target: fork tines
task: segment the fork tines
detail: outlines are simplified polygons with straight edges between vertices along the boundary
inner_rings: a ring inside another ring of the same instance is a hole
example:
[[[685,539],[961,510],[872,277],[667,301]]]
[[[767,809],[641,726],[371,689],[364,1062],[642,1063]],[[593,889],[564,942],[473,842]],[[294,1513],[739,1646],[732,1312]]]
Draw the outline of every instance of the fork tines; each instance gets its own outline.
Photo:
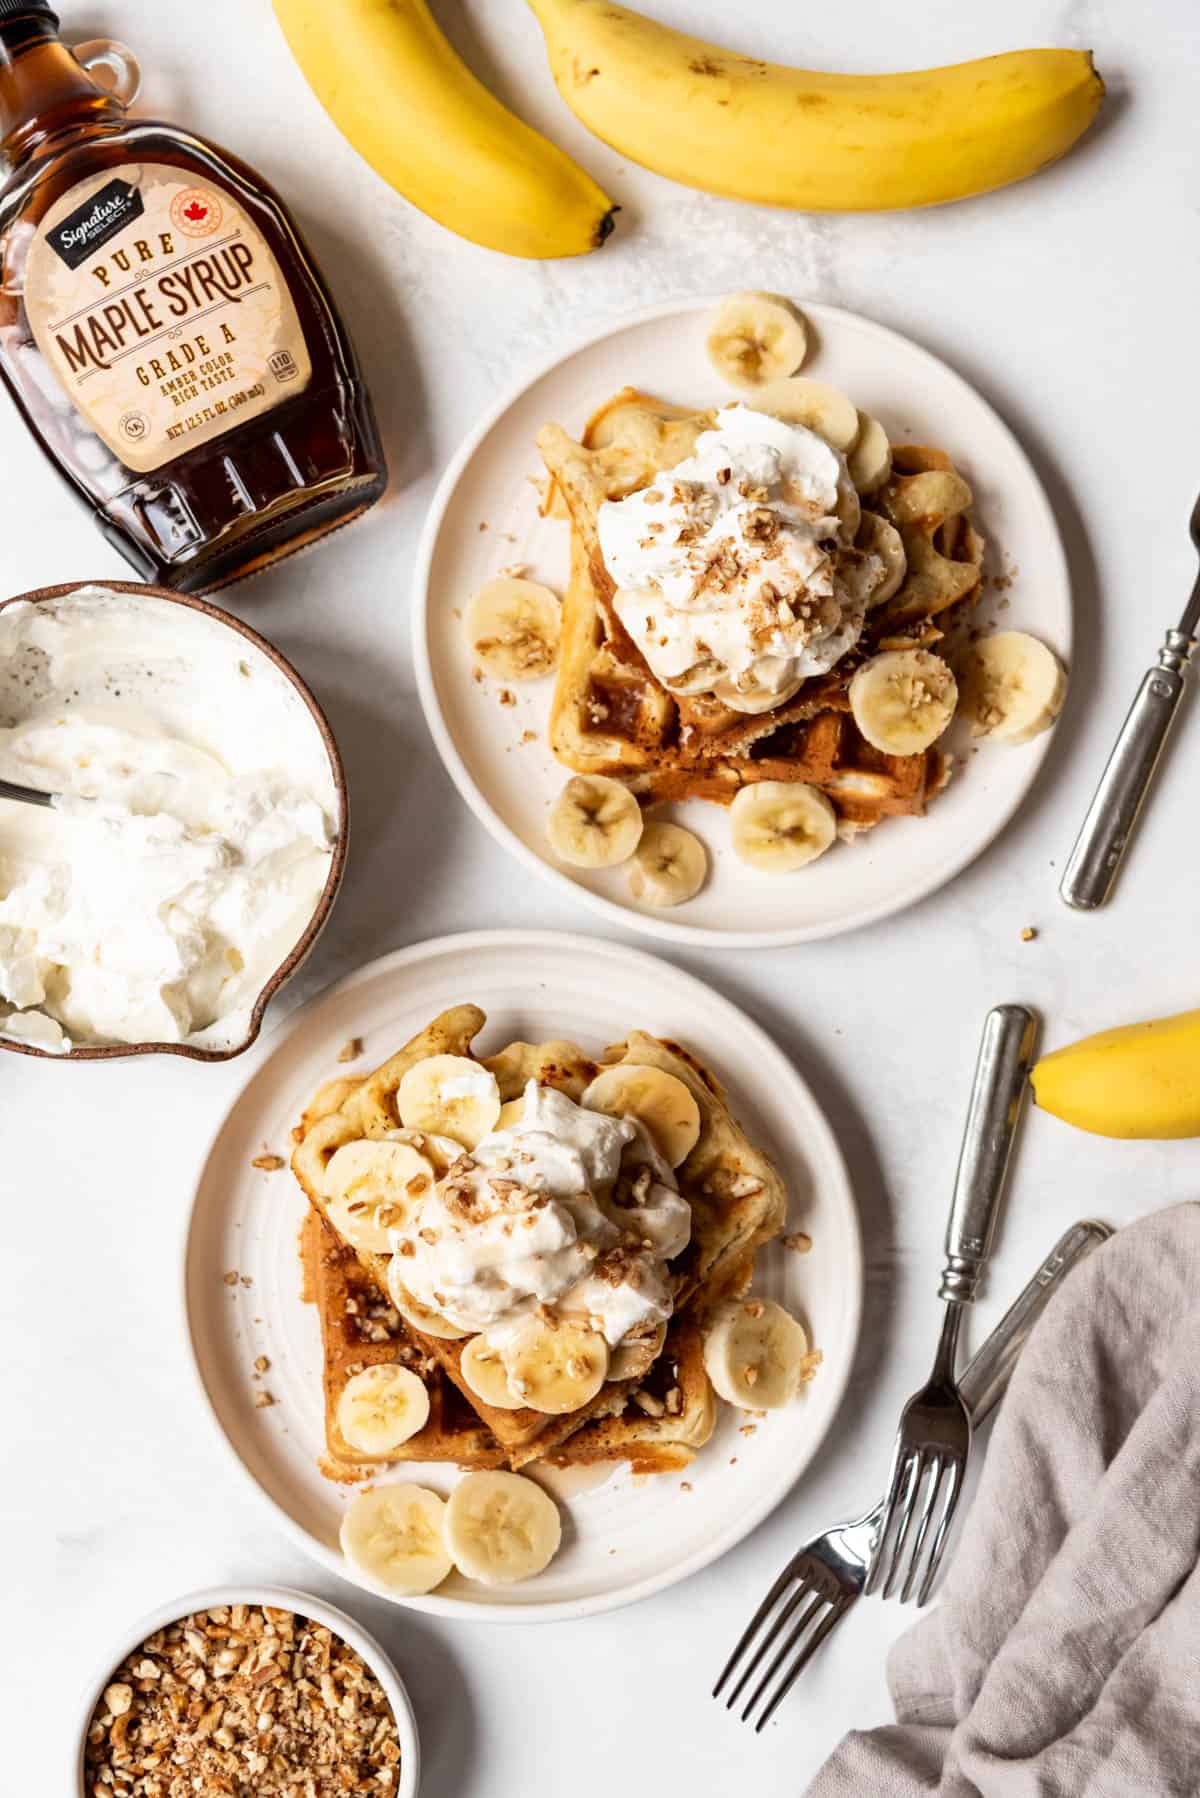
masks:
[[[713,1698],[719,1697],[744,1656],[750,1654],[726,1700],[726,1709],[732,1709],[772,1649],[779,1645],[752,1691],[740,1716],[747,1722],[758,1706],[763,1705],[755,1721],[756,1733],[762,1730],[815,1651],[858,1596],[842,1587],[826,1566],[802,1549],[783,1570],[740,1638],[713,1690]]]
[[[882,1586],[881,1597],[888,1600],[903,1573],[899,1601],[906,1604],[915,1591],[919,1608],[926,1603],[936,1577],[961,1491],[964,1465],[963,1456],[937,1448],[921,1447],[900,1456],[893,1472],[884,1525],[863,1589],[870,1595]],[[931,1526],[934,1531],[927,1556],[925,1552]],[[918,1497],[924,1486],[924,1497],[918,1513]]]

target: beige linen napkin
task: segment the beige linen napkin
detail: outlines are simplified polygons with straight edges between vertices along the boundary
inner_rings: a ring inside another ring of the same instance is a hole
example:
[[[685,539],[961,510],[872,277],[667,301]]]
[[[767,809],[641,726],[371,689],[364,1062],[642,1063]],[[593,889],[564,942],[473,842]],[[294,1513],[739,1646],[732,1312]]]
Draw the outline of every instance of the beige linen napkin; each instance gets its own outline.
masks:
[[[897,1725],[848,1735],[809,1788],[809,1798],[910,1798],[923,1793],[970,1798],[1199,1798],[1200,1782],[1200,1203],[1163,1210],[1119,1232],[1073,1273],[1030,1337],[995,1425],[980,1486],[938,1606],[895,1645],[888,1665]]]

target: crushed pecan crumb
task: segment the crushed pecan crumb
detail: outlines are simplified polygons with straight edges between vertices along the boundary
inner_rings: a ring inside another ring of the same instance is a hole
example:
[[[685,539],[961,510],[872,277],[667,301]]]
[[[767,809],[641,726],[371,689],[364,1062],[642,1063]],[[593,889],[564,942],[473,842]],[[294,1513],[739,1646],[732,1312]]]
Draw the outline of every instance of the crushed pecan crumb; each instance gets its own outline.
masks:
[[[345,1063],[355,1060],[363,1053],[363,1038],[355,1037],[346,1042],[338,1052],[337,1059],[338,1063]]]
[[[255,1408],[267,1408],[273,1406],[276,1402],[272,1394],[266,1388],[261,1388],[254,1393],[254,1402]]]
[[[286,1165],[284,1158],[276,1154],[270,1153],[265,1153],[254,1158],[251,1164],[254,1168],[266,1171],[278,1171]]]
[[[279,1607],[238,1605],[214,1608],[179,1620],[153,1635],[117,1668],[93,1715],[85,1750],[86,1792],[108,1798],[213,1798],[254,1793],[255,1798],[341,1798],[348,1793],[394,1794],[398,1786],[401,1751],[395,1719],[384,1690],[360,1656],[325,1627]]]

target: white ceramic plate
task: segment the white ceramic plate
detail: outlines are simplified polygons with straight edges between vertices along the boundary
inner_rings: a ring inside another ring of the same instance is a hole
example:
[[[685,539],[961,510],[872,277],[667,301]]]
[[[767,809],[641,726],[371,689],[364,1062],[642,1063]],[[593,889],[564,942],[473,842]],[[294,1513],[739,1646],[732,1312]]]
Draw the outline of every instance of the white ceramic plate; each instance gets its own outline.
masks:
[[[1015,749],[982,750],[922,819],[892,819],[853,846],[838,845],[819,862],[789,875],[758,874],[739,861],[729,845],[728,813],[697,800],[663,811],[697,831],[708,847],[713,872],[701,895],[674,911],[654,911],[631,899],[624,868],[590,871],[558,865],[545,840],[545,812],[568,775],[545,745],[552,681],[513,685],[516,704],[501,705],[497,682],[476,682],[460,619],[466,601],[482,582],[515,563],[561,593],[567,575],[567,526],[538,516],[536,431],[549,420],[577,432],[600,403],[628,383],[694,408],[738,397],[725,388],[707,361],[704,335],[717,300],[706,299],[637,314],[561,355],[483,420],[452,461],[433,502],[416,564],[415,653],[425,714],[443,760],[467,802],[493,835],[530,868],[573,889],[594,911],[659,939],[720,947],[781,945],[834,935],[901,910],[950,880],[984,849],[1014,813],[1036,777],[1050,738]],[[889,329],[834,307],[804,303],[815,344],[803,371],[845,389],[860,406],[878,417],[895,441],[929,442],[947,450],[972,484],[991,574],[1008,576],[1003,624],[1033,630],[1068,660],[1071,648],[1070,592],[1065,556],[1047,497],[1017,440],[991,407],[945,364]]]
[[[296,1236],[306,1203],[288,1171],[257,1171],[250,1163],[267,1151],[289,1155],[291,1125],[320,1082],[340,1070],[336,1053],[351,1037],[364,1037],[363,1071],[377,1064],[448,1004],[471,1000],[489,1014],[483,1050],[514,1040],[572,1037],[596,1053],[636,1026],[689,1044],[727,1084],[748,1132],[775,1157],[792,1195],[789,1225],[812,1235],[813,1251],[803,1256],[771,1244],[760,1257],[758,1288],[804,1317],[825,1364],[795,1404],[740,1435],[745,1416],[725,1408],[715,1435],[682,1480],[676,1474],[635,1481],[624,1468],[595,1489],[564,1494],[564,1546],[546,1573],[520,1586],[491,1588],[453,1576],[436,1594],[406,1602],[435,1613],[511,1621],[578,1616],[619,1606],[683,1579],[731,1548],[781,1501],[815,1453],[841,1401],[854,1353],[862,1296],[862,1260],[856,1212],[840,1152],[808,1086],[760,1029],[703,983],[642,953],[584,937],[513,931],[451,937],[407,949],[368,966],[299,1013],[259,1054],[255,1070],[218,1130],[199,1177],[185,1245],[185,1299],[191,1347],[206,1400],[231,1452],[289,1534],[323,1565],[367,1588],[337,1549],[339,1523],[352,1492],[324,1479],[316,1465],[324,1449],[319,1332],[315,1311],[300,1301]],[[383,1477],[418,1480],[448,1494],[458,1477],[448,1465],[409,1465]],[[260,1382],[251,1378],[255,1359],[265,1354],[271,1366]],[[268,1388],[276,1404],[255,1408],[259,1387]]]

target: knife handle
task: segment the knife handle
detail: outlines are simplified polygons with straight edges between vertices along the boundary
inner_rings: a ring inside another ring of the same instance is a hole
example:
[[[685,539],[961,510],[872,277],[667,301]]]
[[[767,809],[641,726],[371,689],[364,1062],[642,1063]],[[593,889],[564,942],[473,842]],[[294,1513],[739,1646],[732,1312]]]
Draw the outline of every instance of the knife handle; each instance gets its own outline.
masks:
[[[1097,1221],[1084,1220],[1068,1229],[964,1370],[958,1381],[958,1389],[976,1426],[991,1412],[1006,1388],[1016,1362],[1033,1327],[1068,1273],[1114,1233],[1109,1226]]]
[[[951,1212],[945,1240],[945,1259],[939,1291],[940,1298],[959,1305],[972,1302],[991,1247],[1021,1104],[1036,1045],[1037,1018],[1024,1006],[1009,1004],[993,1008],[985,1019],[955,1183]]]
[[[1117,739],[1068,862],[1059,888],[1061,900],[1075,910],[1092,911],[1104,905],[1110,896],[1139,815],[1155,773],[1183,692],[1192,639],[1177,631],[1169,631],[1156,665],[1147,671]]]

